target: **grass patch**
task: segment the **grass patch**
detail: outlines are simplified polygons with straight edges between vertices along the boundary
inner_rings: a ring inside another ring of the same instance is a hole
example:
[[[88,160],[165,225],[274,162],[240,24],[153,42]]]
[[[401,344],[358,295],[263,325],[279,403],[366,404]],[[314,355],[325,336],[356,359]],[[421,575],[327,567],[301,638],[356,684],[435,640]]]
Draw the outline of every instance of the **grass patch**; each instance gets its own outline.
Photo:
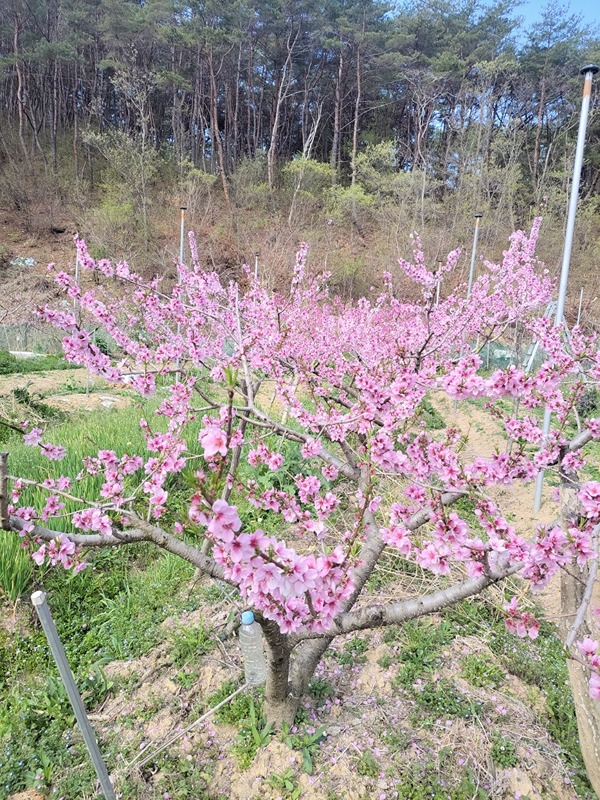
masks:
[[[15,604],[31,584],[33,573],[32,561],[28,549],[22,548],[22,539],[15,533],[3,530],[0,534],[0,599],[3,595],[11,604]]]
[[[406,623],[400,627],[393,626],[387,629],[384,634],[384,640],[388,645],[400,640],[402,645],[394,658],[402,662],[399,672],[393,681],[395,685],[410,689],[416,680],[430,675],[440,663],[442,649],[452,641],[457,635],[457,628],[446,621],[438,624],[434,623],[430,620],[414,620]]]
[[[461,674],[471,685],[479,688],[490,687],[497,688],[503,683],[506,677],[505,673],[500,667],[483,656],[478,654],[469,654],[463,658],[461,664],[462,670]]]
[[[7,351],[0,350],[0,375],[5,375],[35,373],[56,370],[60,370],[73,369],[74,365],[58,355],[44,355],[28,358],[19,358]]]

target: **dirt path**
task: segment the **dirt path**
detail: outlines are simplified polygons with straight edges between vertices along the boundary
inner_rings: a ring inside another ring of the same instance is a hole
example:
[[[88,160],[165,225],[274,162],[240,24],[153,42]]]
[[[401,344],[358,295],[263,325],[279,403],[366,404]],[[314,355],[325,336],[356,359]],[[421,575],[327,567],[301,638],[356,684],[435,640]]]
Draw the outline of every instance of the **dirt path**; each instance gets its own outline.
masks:
[[[42,373],[29,373],[0,377],[0,398],[10,396],[15,388],[26,387],[31,395],[42,395],[45,403],[66,411],[94,411],[104,409],[125,407],[131,403],[132,397],[114,389],[109,383],[95,376],[89,381],[89,393],[84,392],[88,384],[88,372],[84,367],[66,370],[55,370]]]

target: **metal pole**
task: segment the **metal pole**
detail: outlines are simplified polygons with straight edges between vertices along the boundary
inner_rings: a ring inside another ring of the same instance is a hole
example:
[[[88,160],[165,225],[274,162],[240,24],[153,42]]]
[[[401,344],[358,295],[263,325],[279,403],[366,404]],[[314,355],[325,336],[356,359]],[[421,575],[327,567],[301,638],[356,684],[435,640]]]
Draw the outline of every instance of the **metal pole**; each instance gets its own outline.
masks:
[[[436,289],[436,300],[435,302],[436,308],[439,304],[440,296],[441,282],[441,278],[440,278],[443,261],[438,259],[438,268],[437,273],[438,277],[438,281]]]
[[[93,729],[89,721],[66,656],[43,592],[37,591],[31,595],[31,600],[35,608],[49,643],[50,648],[71,703],[78,723],[94,766],[105,800],[116,800],[116,796],[105,764],[99,749]]]
[[[179,260],[180,264],[184,264],[184,252],[185,230],[185,212],[187,207],[182,205],[180,208],[180,247]],[[179,272],[179,283],[181,283],[181,276]]]
[[[258,276],[259,257],[259,253],[257,251],[255,254],[254,276],[255,280],[257,280]]]
[[[8,452],[0,452],[0,530],[10,530],[9,524],[8,505],[9,501],[8,484]]]
[[[582,165],[593,77],[599,70],[598,66],[590,64],[580,69],[580,74],[584,75],[584,84],[579,126],[571,191],[568,213],[566,233],[561,270],[558,298],[554,323],[555,327],[563,323],[572,247]],[[537,514],[541,506],[544,477],[543,470],[537,476],[533,511]],[[543,443],[547,440],[550,429],[551,413],[550,409],[546,406],[543,427]]]
[[[582,307],[584,289],[581,287],[580,293],[580,297],[579,301],[577,318],[576,325],[579,326],[581,317]]]
[[[183,265],[184,261],[185,222],[185,212],[187,207],[181,204],[180,209],[180,243],[179,262],[179,266]],[[178,384],[180,380],[180,360],[178,359],[177,361],[175,377],[175,383]],[[178,267],[178,284],[181,285],[182,281],[182,276],[181,271]],[[177,324],[177,337],[179,338],[181,327],[179,321]]]
[[[480,225],[480,221],[483,215],[479,212],[475,214],[475,226],[472,251],[468,284],[467,299],[471,298],[470,297],[474,280],[475,264],[479,232]]]

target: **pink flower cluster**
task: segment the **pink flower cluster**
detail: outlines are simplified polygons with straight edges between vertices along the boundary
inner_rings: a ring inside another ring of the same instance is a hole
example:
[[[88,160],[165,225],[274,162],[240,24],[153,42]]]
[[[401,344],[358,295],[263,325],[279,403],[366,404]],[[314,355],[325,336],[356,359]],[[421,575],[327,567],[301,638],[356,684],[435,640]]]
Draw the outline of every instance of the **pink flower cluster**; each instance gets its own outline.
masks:
[[[578,648],[585,659],[591,670],[589,685],[589,693],[591,698],[595,700],[600,700],[600,656],[598,653],[599,642],[588,637],[577,643]]]
[[[66,449],[60,445],[54,445],[47,443],[42,443],[42,430],[39,428],[33,428],[32,430],[24,434],[23,439],[24,444],[30,446],[39,446],[41,453],[50,460],[60,461],[66,456]]]
[[[70,541],[65,534],[59,534],[56,539],[52,539],[48,544],[44,543],[32,554],[32,558],[38,566],[42,566],[46,561],[51,566],[61,565],[65,570],[73,568],[74,575],[79,572],[89,565],[83,561],[76,561],[76,547],[74,543]]]
[[[193,521],[207,527],[207,532],[214,542],[214,557],[225,569],[226,577],[237,582],[247,603],[260,610],[266,618],[276,621],[283,633],[292,632],[304,625],[309,629],[320,632],[327,630],[346,599],[351,595],[353,586],[345,566],[346,558],[340,546],[329,553],[318,555],[297,553],[283,542],[266,535],[259,529],[250,533],[240,532],[242,525],[235,506],[229,506],[225,501],[216,500],[210,509],[197,494],[192,500],[189,515]]]
[[[506,625],[507,629],[511,632],[522,638],[529,636],[532,640],[538,637],[540,625],[538,621],[528,612],[521,612],[518,608],[518,599],[514,596],[509,603],[502,608],[507,612]]]

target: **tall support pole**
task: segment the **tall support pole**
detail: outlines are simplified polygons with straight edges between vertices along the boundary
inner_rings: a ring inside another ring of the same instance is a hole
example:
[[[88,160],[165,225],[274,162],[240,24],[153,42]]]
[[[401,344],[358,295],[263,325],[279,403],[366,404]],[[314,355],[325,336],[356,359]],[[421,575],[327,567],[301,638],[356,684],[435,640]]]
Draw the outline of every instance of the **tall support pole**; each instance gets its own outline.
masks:
[[[0,452],[0,530],[10,530],[9,524],[8,509],[9,502],[8,483],[8,452]]]
[[[439,305],[441,285],[441,272],[443,264],[443,260],[438,260],[438,271],[437,269],[438,282],[436,288],[436,298],[435,303],[436,307]]]
[[[185,232],[185,212],[187,207],[181,204],[180,209],[180,239],[179,262],[179,267],[184,264],[184,254]],[[180,368],[180,361],[178,358],[177,363],[175,378],[176,385],[180,382],[181,375]],[[180,285],[182,281],[182,277],[180,268],[178,268],[178,284]],[[181,327],[179,321],[177,324],[177,337],[179,338]]]
[[[116,800],[116,796],[105,764],[98,746],[94,731],[87,717],[86,712],[50,611],[46,602],[46,595],[40,591],[36,591],[31,595],[31,599],[46,635],[50,648],[71,703],[77,721],[93,763],[105,800]]]
[[[185,231],[185,212],[187,207],[182,205],[180,208],[180,242],[179,263],[182,264],[184,263],[184,253]],[[181,276],[179,272],[179,282],[181,282]]]
[[[580,69],[580,74],[584,75],[584,82],[582,102],[570,198],[558,296],[554,323],[555,327],[563,323],[575,223],[584,150],[593,78],[600,68],[591,64]],[[537,476],[533,510],[536,514],[540,509],[542,501],[542,493],[544,478],[543,469]],[[546,406],[544,418],[542,442],[546,441],[550,431],[551,413],[550,409]]]
[[[475,266],[480,224],[481,219],[483,215],[479,212],[475,214],[475,225],[473,243],[470,266],[469,279],[468,284],[467,299],[471,298],[470,297],[474,280]]]

